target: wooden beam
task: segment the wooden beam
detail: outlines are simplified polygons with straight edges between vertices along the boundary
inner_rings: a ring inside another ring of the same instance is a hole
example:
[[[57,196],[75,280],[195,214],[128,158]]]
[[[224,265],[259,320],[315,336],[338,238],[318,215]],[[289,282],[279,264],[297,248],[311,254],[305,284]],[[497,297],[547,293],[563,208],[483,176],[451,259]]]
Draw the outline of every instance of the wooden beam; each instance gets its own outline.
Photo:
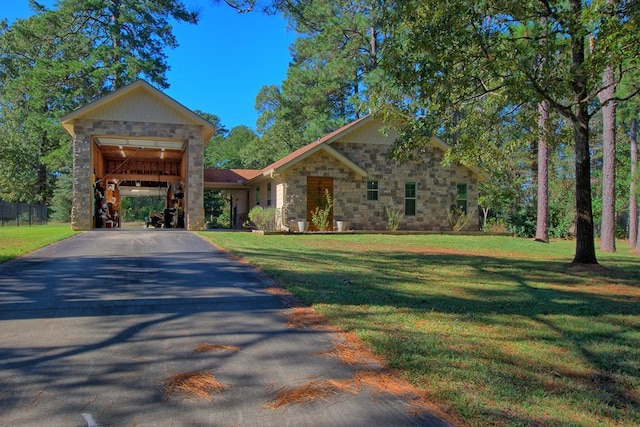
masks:
[[[166,182],[178,182],[182,181],[181,176],[177,175],[167,175],[145,174],[123,174],[116,173],[104,175],[103,179],[109,181],[115,179],[121,181],[143,181]]]

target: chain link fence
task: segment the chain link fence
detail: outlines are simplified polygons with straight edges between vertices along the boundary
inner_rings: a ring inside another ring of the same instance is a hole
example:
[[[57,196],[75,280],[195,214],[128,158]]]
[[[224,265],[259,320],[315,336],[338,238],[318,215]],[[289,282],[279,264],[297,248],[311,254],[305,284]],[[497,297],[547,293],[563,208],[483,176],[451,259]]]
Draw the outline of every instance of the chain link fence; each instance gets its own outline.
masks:
[[[48,210],[47,206],[27,203],[11,202],[6,202],[0,199],[0,226],[21,226],[42,225],[46,225],[48,221]]]

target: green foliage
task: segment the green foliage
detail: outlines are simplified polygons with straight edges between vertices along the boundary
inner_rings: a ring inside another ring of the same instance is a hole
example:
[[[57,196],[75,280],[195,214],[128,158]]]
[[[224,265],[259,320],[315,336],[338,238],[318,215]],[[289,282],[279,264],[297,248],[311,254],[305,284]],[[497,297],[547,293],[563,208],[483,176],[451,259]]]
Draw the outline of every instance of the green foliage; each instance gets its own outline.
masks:
[[[289,67],[287,77],[280,87],[265,85],[256,98],[256,108],[259,112],[258,131],[262,133],[264,142],[279,152],[288,153],[338,128],[369,110],[368,99],[369,78],[377,67],[379,56],[379,45],[384,37],[378,31],[378,22],[381,18],[382,6],[368,2],[350,2],[339,0],[330,2],[312,1],[277,2],[277,6],[288,19],[293,29],[302,36],[297,39],[291,48],[293,60]]]
[[[388,230],[393,231],[397,231],[399,226],[401,222],[404,217],[404,209],[401,207],[397,207],[391,202],[385,205],[385,212],[387,219],[387,226]]]
[[[53,195],[51,206],[52,213],[50,219],[56,222],[67,223],[71,221],[72,195],[72,176],[68,172],[59,176],[56,185]]]
[[[222,196],[221,192],[216,190],[205,190],[204,195],[204,209],[205,217],[207,220],[207,228],[230,228],[232,227],[230,215],[230,201]]]
[[[149,212],[154,211],[164,213],[166,202],[165,197],[149,196],[143,197],[122,197],[121,202],[121,210],[120,214],[122,222],[144,222],[149,216]]]
[[[466,0],[447,2],[432,0],[403,0],[387,10],[385,47],[381,65],[405,95],[397,98],[380,97],[385,116],[392,117],[411,131],[399,149],[403,152],[419,154],[429,136],[439,134],[448,135],[450,144],[471,156],[461,158],[462,163],[475,158],[485,159],[495,153],[490,138],[476,138],[486,130],[491,134],[500,134],[503,122],[508,121],[526,104],[545,100],[574,128],[576,223],[576,263],[596,263],[593,230],[590,171],[589,121],[598,107],[598,94],[602,88],[602,73],[606,66],[616,67],[620,77],[637,72],[640,47],[637,24],[640,19],[640,11],[631,1],[601,2],[507,2],[496,0],[481,2]],[[593,46],[587,57],[585,51],[589,36],[593,36]],[[640,89],[640,83],[636,79],[632,93]]]
[[[312,219],[311,217],[312,223],[318,231],[326,231],[330,229],[331,225],[329,222],[329,218],[331,214],[333,206],[333,201],[330,193],[328,189],[325,189],[324,193],[325,199],[322,203],[317,206],[311,213]]]
[[[504,233],[508,231],[508,226],[505,220],[501,218],[488,218],[486,222],[482,227],[482,231],[488,233]]]
[[[250,211],[248,215],[250,223],[245,225],[246,228],[252,226],[259,230],[272,231],[276,230],[275,216],[276,218],[276,209],[272,207],[268,208],[265,208],[261,206],[254,206]]]
[[[527,238],[532,238],[536,232],[536,221],[535,206],[529,203],[520,209],[512,213],[508,223],[509,231],[518,237]]]

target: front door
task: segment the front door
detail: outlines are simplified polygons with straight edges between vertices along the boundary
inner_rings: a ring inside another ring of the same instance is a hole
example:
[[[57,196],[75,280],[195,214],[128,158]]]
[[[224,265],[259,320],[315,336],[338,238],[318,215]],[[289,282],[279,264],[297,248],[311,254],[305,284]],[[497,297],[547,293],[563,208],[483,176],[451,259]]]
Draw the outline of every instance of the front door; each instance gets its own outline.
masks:
[[[309,223],[309,227],[312,231],[316,229],[312,221],[312,213],[317,208],[324,209],[327,203],[326,194],[327,190],[333,202],[333,177],[315,177],[311,176],[307,178],[307,220]],[[333,207],[332,205],[328,218],[329,230],[333,230]]]

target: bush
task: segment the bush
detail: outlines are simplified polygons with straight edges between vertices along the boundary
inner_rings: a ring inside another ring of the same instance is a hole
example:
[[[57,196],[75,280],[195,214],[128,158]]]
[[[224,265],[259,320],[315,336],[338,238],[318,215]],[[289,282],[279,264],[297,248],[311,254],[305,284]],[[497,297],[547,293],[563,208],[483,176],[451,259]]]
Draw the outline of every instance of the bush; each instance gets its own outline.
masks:
[[[503,233],[508,231],[508,227],[506,221],[501,218],[489,218],[483,226],[482,231],[489,233]]]
[[[329,218],[333,204],[333,201],[330,194],[328,189],[325,189],[325,197],[326,201],[323,207],[317,206],[314,211],[311,212],[312,216],[312,222],[316,229],[320,231],[327,231],[329,228]]]
[[[264,208],[260,206],[256,206],[248,213],[249,220],[251,224],[245,224],[245,226],[252,226],[260,230],[271,231],[275,231],[275,226],[276,208]]]
[[[458,232],[464,229],[468,223],[469,223],[476,213],[475,209],[469,212],[470,213],[465,213],[463,209],[458,206],[451,206],[447,213],[447,216],[451,227],[454,232]]]
[[[385,207],[385,211],[387,218],[387,228],[391,231],[395,231],[399,228],[400,223],[404,217],[404,215],[402,207],[395,207],[390,201]]]

